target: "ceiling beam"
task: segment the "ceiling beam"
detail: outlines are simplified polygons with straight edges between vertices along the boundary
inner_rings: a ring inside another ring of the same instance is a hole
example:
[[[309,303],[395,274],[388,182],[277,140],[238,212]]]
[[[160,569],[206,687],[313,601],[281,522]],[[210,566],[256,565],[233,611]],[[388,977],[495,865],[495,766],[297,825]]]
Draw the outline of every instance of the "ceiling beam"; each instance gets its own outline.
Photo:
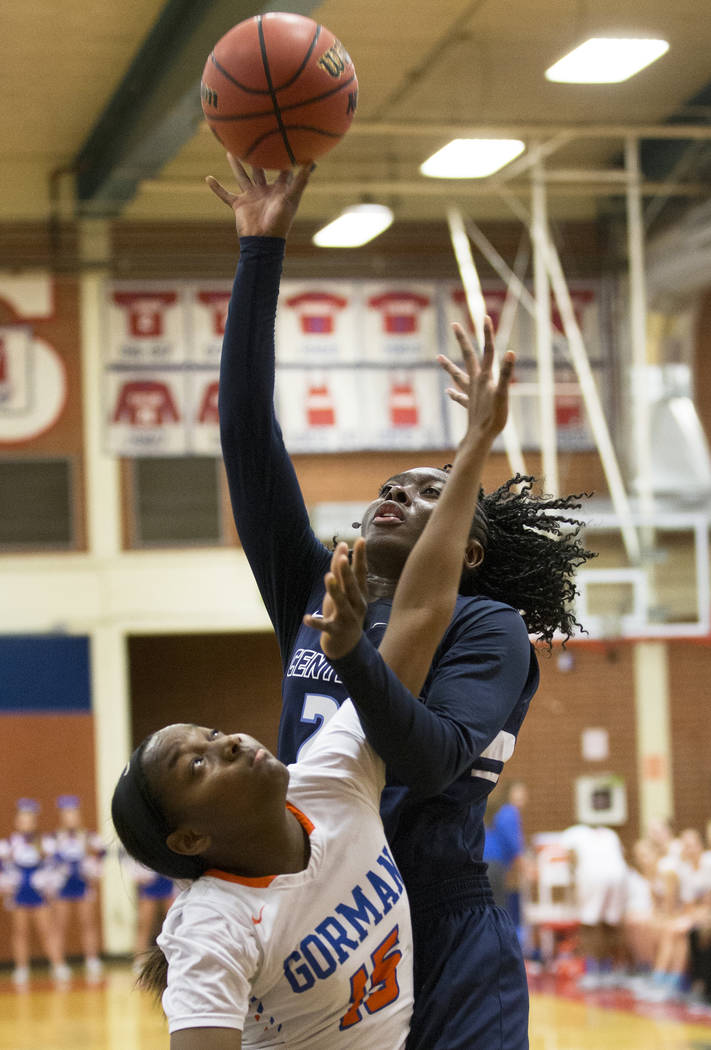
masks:
[[[168,0],[119,86],[75,158],[77,212],[79,216],[114,217],[133,198],[141,181],[154,175],[170,161],[193,135],[202,118],[199,88],[201,73],[207,58],[217,40],[235,24],[268,8],[246,0]],[[279,5],[279,10],[308,15],[316,4],[310,0],[287,0]]]

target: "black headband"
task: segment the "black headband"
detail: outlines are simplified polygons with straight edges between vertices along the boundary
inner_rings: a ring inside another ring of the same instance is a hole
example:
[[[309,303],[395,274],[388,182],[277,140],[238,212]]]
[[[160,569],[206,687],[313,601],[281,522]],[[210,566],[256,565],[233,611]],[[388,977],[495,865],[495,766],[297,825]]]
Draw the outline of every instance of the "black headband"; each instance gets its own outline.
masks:
[[[173,878],[197,878],[205,867],[199,857],[181,855],[170,849],[165,840],[172,830],[149,785],[143,766],[143,755],[152,737],[148,737],[136,748],[118,781],[112,799],[112,818],[119,837],[129,853],[141,863],[155,871]]]

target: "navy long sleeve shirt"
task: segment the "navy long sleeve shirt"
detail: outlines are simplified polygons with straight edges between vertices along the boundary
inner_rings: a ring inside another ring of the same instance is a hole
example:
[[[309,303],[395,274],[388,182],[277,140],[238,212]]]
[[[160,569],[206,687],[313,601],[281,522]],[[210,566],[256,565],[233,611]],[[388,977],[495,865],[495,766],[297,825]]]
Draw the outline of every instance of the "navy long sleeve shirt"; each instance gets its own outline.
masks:
[[[369,604],[363,638],[354,653],[330,664],[319,647],[319,633],[302,625],[303,613],[320,611],[330,553],[312,532],[303,497],[274,412],[274,329],[285,241],[278,238],[241,238],[240,254],[223,345],[220,382],[220,421],[222,446],[234,515],[240,538],[275,630],[284,668],[279,758],[292,763],[347,696],[353,698],[368,738],[388,766],[388,783],[383,794],[381,810],[391,847],[405,880],[414,910],[429,886],[481,869],[486,800],[510,754],[538,682],[537,660],[518,611],[484,597],[459,597],[449,626],[437,650],[420,699],[412,697],[376,652],[390,614],[391,601],[382,599]]]

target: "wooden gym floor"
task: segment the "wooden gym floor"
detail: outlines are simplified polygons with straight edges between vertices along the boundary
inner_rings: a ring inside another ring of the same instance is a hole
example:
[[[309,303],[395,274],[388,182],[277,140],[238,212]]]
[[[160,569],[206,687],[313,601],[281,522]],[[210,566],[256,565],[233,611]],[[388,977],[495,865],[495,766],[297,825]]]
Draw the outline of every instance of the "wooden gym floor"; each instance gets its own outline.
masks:
[[[106,977],[99,986],[88,987],[78,975],[69,989],[55,990],[41,970],[35,973],[27,991],[15,991],[8,970],[0,974],[0,1050],[168,1050],[168,1037],[160,1010],[148,997],[134,990],[132,974],[127,964],[107,966]],[[580,996],[572,988],[534,979],[531,1006],[531,1050],[711,1050],[711,1014],[698,1018],[678,1016],[680,1012],[661,1007],[647,1007],[643,1014],[633,1012],[629,999],[608,994]]]

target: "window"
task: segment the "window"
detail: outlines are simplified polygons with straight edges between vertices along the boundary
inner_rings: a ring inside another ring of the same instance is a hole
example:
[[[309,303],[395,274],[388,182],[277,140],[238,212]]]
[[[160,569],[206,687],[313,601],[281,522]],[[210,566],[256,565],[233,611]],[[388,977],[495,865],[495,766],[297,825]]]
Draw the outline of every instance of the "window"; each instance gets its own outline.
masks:
[[[63,549],[75,547],[72,462],[68,459],[18,459],[0,459],[0,549],[36,549],[40,548]]]
[[[218,545],[222,544],[221,499],[219,476],[220,461],[214,457],[152,457],[132,460],[133,501],[133,534],[131,546],[175,546],[199,544]]]

